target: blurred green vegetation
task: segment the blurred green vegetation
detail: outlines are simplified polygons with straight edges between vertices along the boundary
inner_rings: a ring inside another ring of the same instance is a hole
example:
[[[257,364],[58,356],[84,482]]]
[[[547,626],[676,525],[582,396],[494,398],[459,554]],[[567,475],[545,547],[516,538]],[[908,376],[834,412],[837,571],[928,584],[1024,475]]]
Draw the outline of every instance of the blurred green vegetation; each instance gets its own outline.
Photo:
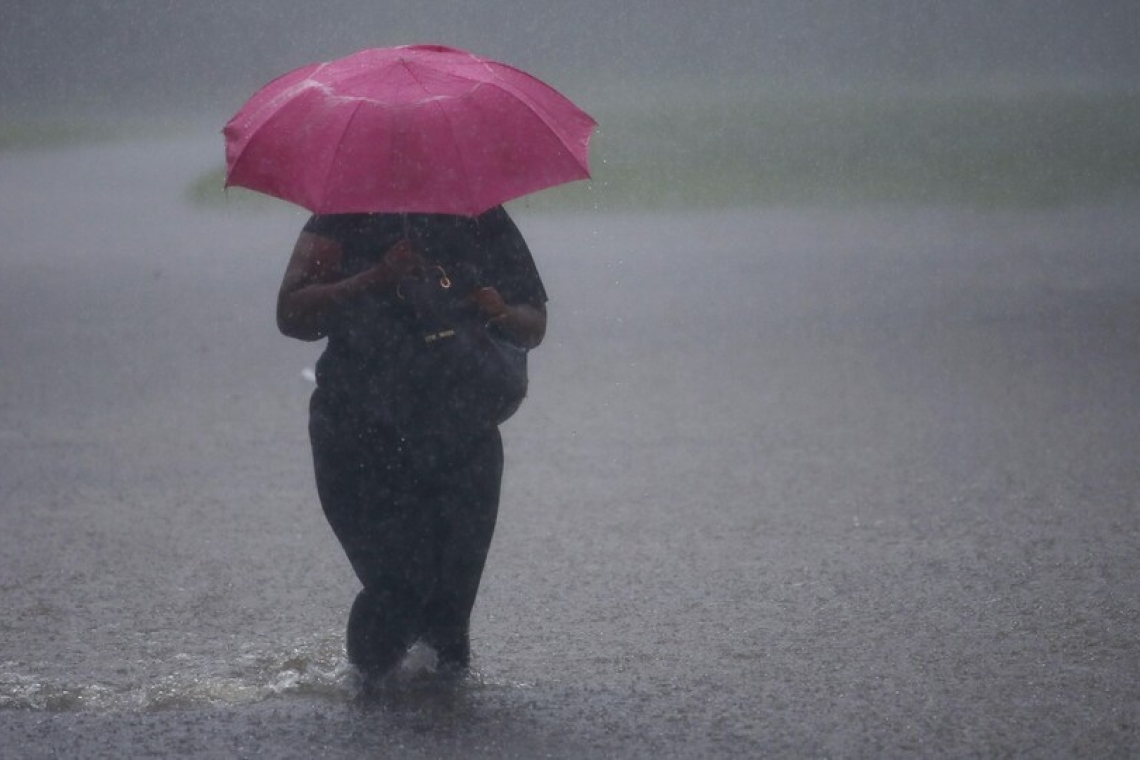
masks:
[[[687,92],[672,98],[651,93],[633,98],[613,98],[594,106],[583,100],[600,125],[590,148],[593,179],[539,192],[510,204],[545,211],[706,208],[754,205],[904,203],[969,205],[986,208],[1058,206],[1140,196],[1140,93],[1078,92],[988,94],[931,92],[917,90],[838,93],[750,92],[733,96]],[[189,201],[208,208],[258,209],[284,203],[237,187],[224,191],[221,165],[194,180],[185,190]],[[83,130],[0,128],[0,148],[83,139]],[[88,140],[100,130],[87,130]]]
[[[223,208],[241,211],[253,211],[275,207],[287,202],[238,187],[224,188],[225,172],[224,165],[203,173],[187,186],[185,193],[187,200],[193,204],[206,207]]]
[[[863,94],[752,97],[720,104],[658,104],[651,107],[595,114],[601,124],[591,152],[592,181],[545,191],[524,202],[533,207],[641,207],[645,208],[706,207],[817,203],[883,203],[963,204],[984,207],[1039,207],[1140,196],[1140,94],[939,95],[920,93],[867,95]]]

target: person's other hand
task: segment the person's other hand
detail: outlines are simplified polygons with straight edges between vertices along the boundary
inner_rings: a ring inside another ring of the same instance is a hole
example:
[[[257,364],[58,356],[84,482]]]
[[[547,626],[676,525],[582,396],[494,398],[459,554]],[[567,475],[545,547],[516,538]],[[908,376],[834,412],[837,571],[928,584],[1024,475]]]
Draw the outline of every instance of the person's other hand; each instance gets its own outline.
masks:
[[[357,287],[367,292],[387,291],[393,288],[401,280],[413,274],[424,267],[424,261],[408,240],[402,240],[390,248],[376,265],[356,275]]]
[[[422,269],[425,263],[422,257],[406,238],[389,248],[382,258],[381,263],[388,267],[389,271],[394,278],[398,280],[413,274],[417,269]]]
[[[472,295],[472,299],[481,312],[490,319],[499,319],[503,317],[507,314],[507,305],[499,292],[494,288],[489,286],[476,289]]]

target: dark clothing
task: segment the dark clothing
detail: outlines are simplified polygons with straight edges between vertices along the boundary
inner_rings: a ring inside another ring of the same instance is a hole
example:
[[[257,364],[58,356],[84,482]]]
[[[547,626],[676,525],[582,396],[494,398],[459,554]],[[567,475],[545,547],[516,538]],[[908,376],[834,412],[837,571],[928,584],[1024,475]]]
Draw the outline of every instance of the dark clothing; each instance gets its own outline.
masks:
[[[317,386],[310,405],[310,431],[318,493],[327,518],[363,586],[350,615],[347,643],[350,659],[364,670],[381,673],[396,663],[409,644],[420,638],[435,646],[442,659],[466,665],[468,622],[495,525],[503,464],[501,440],[496,427],[464,433],[417,429],[391,410],[417,403],[414,384],[401,382],[401,357],[416,337],[414,317],[394,296],[370,296],[348,306],[327,330],[328,344],[317,366]],[[508,303],[542,306],[547,296],[525,243],[504,209],[498,208],[476,219],[437,215],[364,214],[313,216],[304,230],[341,243],[343,277],[375,265],[390,247],[407,236],[424,258],[470,279],[472,286],[494,286]]]
[[[393,244],[408,237],[423,257],[467,281],[467,287],[490,285],[495,287],[507,303],[542,306],[548,299],[524,239],[501,206],[474,219],[445,215],[403,214],[352,214],[312,216],[304,230],[339,242],[343,248],[342,275],[349,276],[376,265]],[[406,343],[416,340],[414,319],[408,308],[394,295],[364,298],[345,308],[335,323],[325,325],[329,343],[317,366],[318,384],[352,397],[357,405],[369,397],[381,397],[398,388],[399,363],[392,360],[406,350]]]
[[[503,460],[499,430],[491,428],[478,440],[467,441],[426,464],[381,431],[357,424],[318,389],[311,399],[310,431],[319,497],[327,519],[363,586],[350,618],[347,643],[351,660],[365,671],[386,672],[418,637],[436,647],[442,659],[465,665],[468,623],[496,522]]]
[[[505,210],[500,207],[474,219],[447,215],[403,214],[356,214],[313,216],[305,227],[305,231],[338,241],[343,248],[342,275],[347,277],[376,265],[390,246],[407,237],[426,260],[442,265],[457,282],[455,291],[486,285],[495,287],[507,303],[542,306],[548,298],[526,243]],[[402,370],[423,345],[414,315],[408,305],[394,294],[360,299],[343,309],[337,320],[324,326],[329,342],[316,367],[317,383],[357,416],[366,416],[375,425],[418,443],[433,432],[417,422],[416,407],[432,402]],[[428,442],[426,447],[433,450],[439,442]]]

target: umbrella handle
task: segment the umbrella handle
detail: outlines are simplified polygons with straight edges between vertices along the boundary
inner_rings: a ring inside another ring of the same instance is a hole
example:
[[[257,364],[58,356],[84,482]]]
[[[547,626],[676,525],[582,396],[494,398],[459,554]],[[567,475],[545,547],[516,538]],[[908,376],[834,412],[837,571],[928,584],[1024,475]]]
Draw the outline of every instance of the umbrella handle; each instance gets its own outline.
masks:
[[[439,272],[439,283],[442,289],[450,289],[452,283],[446,271],[440,265],[436,265],[432,268]]]
[[[452,285],[452,281],[444,268],[440,265],[436,264],[431,267],[431,270],[439,273],[438,285],[444,290],[450,289]],[[405,300],[405,296],[402,285],[402,282],[398,282],[395,290],[397,297],[401,300]]]

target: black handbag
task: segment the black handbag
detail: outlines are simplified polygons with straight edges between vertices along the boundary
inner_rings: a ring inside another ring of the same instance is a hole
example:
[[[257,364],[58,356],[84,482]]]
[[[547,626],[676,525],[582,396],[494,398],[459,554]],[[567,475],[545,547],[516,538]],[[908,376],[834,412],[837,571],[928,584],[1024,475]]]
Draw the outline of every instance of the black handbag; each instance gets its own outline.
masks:
[[[414,317],[413,339],[408,342],[407,355],[401,358],[401,374],[407,386],[404,398],[412,400],[411,419],[419,432],[460,434],[488,428],[504,422],[516,412],[527,392],[527,349],[513,342],[479,312],[470,297],[479,284],[474,268],[456,265],[449,274],[441,265],[425,267],[420,274],[402,279],[397,288],[397,296],[408,308]]]

